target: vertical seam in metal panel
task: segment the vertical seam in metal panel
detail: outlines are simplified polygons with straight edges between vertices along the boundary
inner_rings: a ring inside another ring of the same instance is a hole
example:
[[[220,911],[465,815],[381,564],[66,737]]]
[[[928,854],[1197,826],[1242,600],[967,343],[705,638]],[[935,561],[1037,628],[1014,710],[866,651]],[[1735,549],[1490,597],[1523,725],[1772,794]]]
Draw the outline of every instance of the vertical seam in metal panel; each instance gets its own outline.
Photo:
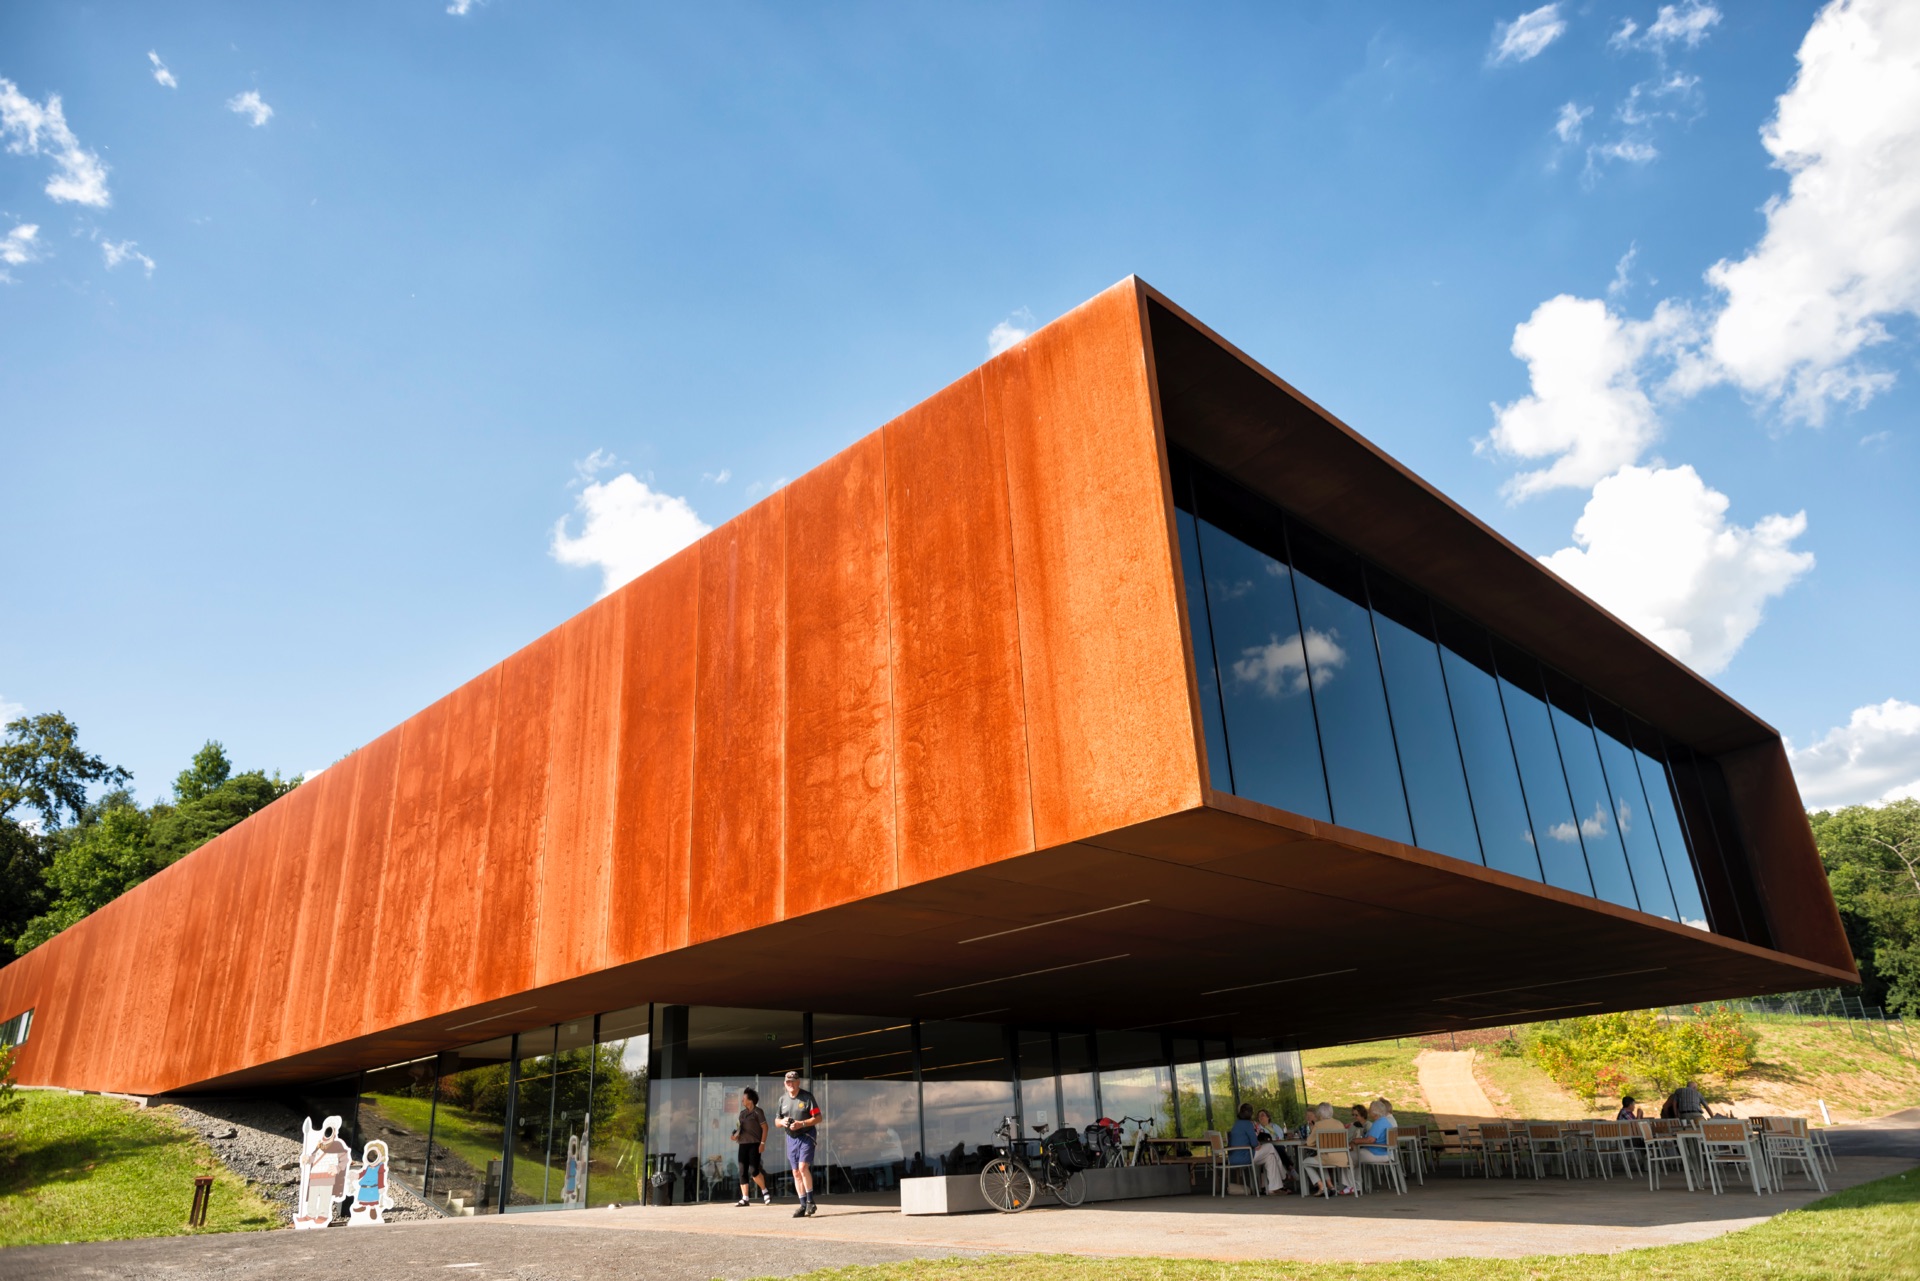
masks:
[[[887,682],[888,721],[887,727],[888,803],[890,832],[891,872],[887,888],[896,889],[901,883],[901,844],[898,820],[897,747],[897,709],[895,701],[893,618],[891,567],[892,563],[889,490],[885,426],[876,432],[879,467],[879,513],[881,524],[881,561],[882,583],[881,604],[886,633],[885,678]],[[922,1152],[924,1160],[924,1121],[922,1127]]]
[[[1009,436],[1002,424],[1002,476],[1003,496],[1007,506],[1006,530],[1009,540],[1010,589],[1014,598],[1014,637],[1016,653],[1016,676],[1020,684],[1020,700],[1029,828],[1026,845],[1028,853],[1039,847],[1039,835],[1034,803],[1035,784],[1031,726],[1032,708],[1027,694],[1026,661],[1022,622],[1023,618],[1020,583],[1020,556],[1012,509],[1014,503],[1011,480],[1012,462],[1009,452]],[[997,419],[995,407],[989,396],[983,366],[971,375],[977,385],[981,408],[990,428]]]
[[[598,904],[598,927],[594,942],[597,955],[595,968],[601,968],[613,962],[612,924],[614,873],[614,863],[617,856],[618,804],[624,721],[622,714],[626,668],[625,654],[628,631],[626,623],[631,592],[617,592],[610,606],[614,614],[609,625],[613,639],[611,690],[603,704],[608,711],[611,724],[607,754],[601,825],[600,867],[596,885]]]
[[[779,544],[781,555],[779,622],[779,657],[775,664],[781,684],[779,704],[781,721],[777,738],[780,753],[779,768],[773,772],[781,792],[777,839],[774,920],[785,921],[786,915],[788,792],[787,774],[790,753],[789,738],[792,723],[790,711],[791,685],[789,666],[791,659],[791,641],[787,611],[788,577],[791,571],[789,548],[790,515],[787,511],[784,491],[778,491],[768,499],[778,498]]]
[[[685,790],[686,842],[678,862],[683,920],[675,941],[677,947],[689,946],[692,934],[691,868],[699,768],[698,706],[700,697],[699,658],[703,641],[704,613],[702,606],[704,590],[704,553],[696,543],[692,559],[693,631],[689,660],[691,693],[688,706],[687,786]],[[672,923],[663,923],[670,933]]]

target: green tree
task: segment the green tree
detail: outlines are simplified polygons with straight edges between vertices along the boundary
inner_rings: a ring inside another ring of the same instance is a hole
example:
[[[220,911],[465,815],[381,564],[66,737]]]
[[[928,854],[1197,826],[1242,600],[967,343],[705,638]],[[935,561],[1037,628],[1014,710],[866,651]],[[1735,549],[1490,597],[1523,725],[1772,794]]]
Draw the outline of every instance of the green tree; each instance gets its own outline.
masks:
[[[258,770],[234,774],[224,746],[210,739],[196,754],[190,767],[176,776],[173,805],[156,805],[151,812],[153,823],[151,838],[163,866],[187,854],[294,789],[299,780],[283,779],[277,771],[270,775]]]
[[[129,772],[79,748],[77,725],[58,712],[17,718],[7,724],[0,742],[0,940],[14,940],[33,918],[47,910],[49,899],[44,876],[52,855],[52,837],[83,815],[91,787],[121,787],[131,780]]]
[[[150,840],[151,819],[126,791],[114,791],[84,813],[86,821],[53,837],[53,855],[42,875],[52,900],[48,910],[30,921],[15,945],[20,955],[108,903],[164,866]]]
[[[1812,814],[1809,819],[1863,982],[1862,1000],[1904,1015],[1920,1015],[1920,800],[1907,799],[1880,806],[1855,806]]]
[[[0,740],[0,817],[12,818],[21,806],[35,812],[43,829],[54,830],[82,816],[92,786],[123,787],[133,778],[124,768],[107,765],[101,757],[84,752],[77,746],[78,727],[60,712],[19,717],[6,725],[4,740]]]

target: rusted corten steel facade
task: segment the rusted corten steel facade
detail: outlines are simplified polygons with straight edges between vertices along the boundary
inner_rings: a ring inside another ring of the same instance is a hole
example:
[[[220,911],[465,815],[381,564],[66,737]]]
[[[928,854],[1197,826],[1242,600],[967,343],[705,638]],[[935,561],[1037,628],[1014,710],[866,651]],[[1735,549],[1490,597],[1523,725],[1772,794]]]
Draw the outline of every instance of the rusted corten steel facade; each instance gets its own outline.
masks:
[[[1139,282],[1128,279],[961,379],[0,973],[0,1017],[35,1009],[19,1080],[144,1094],[313,1080],[642,1000],[1096,1023],[1116,1027],[1179,1023],[1320,1042],[1455,1026],[1569,1006],[1595,1008],[1832,984],[1856,977],[1776,734]],[[1225,472],[1721,762],[1773,946],[1700,931],[1212,789],[1175,527],[1169,444]],[[982,948],[981,935],[1096,912]],[[1280,980],[1344,970],[1339,985]]]

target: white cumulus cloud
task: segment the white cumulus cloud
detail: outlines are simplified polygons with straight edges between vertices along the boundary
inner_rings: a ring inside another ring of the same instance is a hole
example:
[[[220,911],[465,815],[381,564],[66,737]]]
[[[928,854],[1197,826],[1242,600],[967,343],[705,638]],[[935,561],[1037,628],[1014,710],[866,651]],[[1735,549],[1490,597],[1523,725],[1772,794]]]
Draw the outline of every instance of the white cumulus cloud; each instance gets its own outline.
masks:
[[[1559,4],[1551,3],[1521,15],[1510,22],[1497,23],[1488,60],[1491,65],[1525,62],[1535,58],[1567,31],[1567,23],[1561,18]]]
[[[483,0],[450,0],[446,7],[446,12],[451,15],[458,16],[467,16],[477,4]]]
[[[5,268],[33,262],[39,258],[38,235],[39,228],[36,224],[17,224],[5,237],[0,238],[0,282],[10,282],[12,278]]]
[[[152,75],[155,81],[163,87],[172,88],[177,88],[178,84],[177,79],[164,63],[156,51],[149,50],[148,56],[152,69]]]
[[[9,700],[0,695],[0,727],[28,713],[24,704]]]
[[[105,167],[96,153],[83,148],[65,120],[60,95],[50,94],[43,104],[24,96],[13,82],[0,76],[0,136],[7,138],[7,151],[19,155],[52,157],[56,169],[43,190],[55,202],[74,203],[103,208],[110,204]]]
[[[1814,555],[1792,547],[1807,527],[1805,513],[1766,516],[1749,527],[1728,522],[1729,498],[1706,485],[1691,466],[1652,468],[1629,466],[1598,482],[1574,529],[1574,545],[1542,558],[1543,563],[1680,660],[1709,676],[1722,670],[1761,621],[1765,604],[1814,567]]]
[[[1775,166],[1790,175],[1788,190],[1766,204],[1766,229],[1758,245],[1743,259],[1714,264],[1706,278],[1723,298],[1696,382],[1729,381],[1748,393],[1781,405],[1789,417],[1818,424],[1833,404],[1861,404],[1892,383],[1893,375],[1863,363],[1864,351],[1888,340],[1887,320],[1920,315],[1920,6],[1905,0],[1836,0],[1818,14],[1798,52],[1799,72],[1761,136]]]
[[[552,530],[550,554],[563,565],[601,569],[603,598],[709,532],[710,527],[700,519],[686,499],[658,492],[631,473],[622,473],[606,480],[587,482],[576,497],[576,512],[583,522],[577,536],[569,531],[570,516],[561,517]]]
[[[108,269],[116,268],[124,263],[133,262],[142,265],[147,276],[151,277],[156,265],[153,259],[144,253],[138,251],[136,242],[130,240],[118,242],[102,240],[101,245],[105,264]]]
[[[1690,326],[1684,309],[1663,305],[1649,321],[1622,318],[1599,300],[1560,295],[1539,305],[1531,317],[1516,327],[1511,351],[1528,364],[1531,393],[1507,405],[1494,405],[1495,425],[1486,443],[1497,454],[1519,461],[1551,460],[1548,466],[1516,475],[1504,487],[1510,498],[1522,498],[1563,487],[1585,488],[1639,458],[1660,433],[1660,419],[1642,383],[1642,365],[1681,342]]]
[[[1310,666],[1313,686],[1320,689],[1331,681],[1349,657],[1335,635],[1315,628],[1307,628],[1304,641],[1298,632],[1282,640],[1274,635],[1266,645],[1247,647],[1231,667],[1234,677],[1239,683],[1255,685],[1265,696],[1276,698],[1305,692],[1308,686]]]
[[[997,356],[1026,338],[1037,326],[1034,316],[1028,308],[1022,307],[992,327],[987,336],[988,356]]]
[[[226,104],[228,110],[247,117],[254,128],[264,126],[274,114],[274,109],[262,99],[257,91],[249,90],[228,100]]]
[[[1681,5],[1663,5],[1642,38],[1645,43],[1659,48],[1679,42],[1693,49],[1705,40],[1711,28],[1720,22],[1723,15],[1714,5],[1697,0],[1686,0]]]
[[[1909,797],[1920,798],[1920,705],[1895,698],[1853,710],[1847,724],[1830,729],[1823,737],[1802,750],[1786,744],[1804,803],[1813,808],[1832,808],[1851,804],[1885,802]]]

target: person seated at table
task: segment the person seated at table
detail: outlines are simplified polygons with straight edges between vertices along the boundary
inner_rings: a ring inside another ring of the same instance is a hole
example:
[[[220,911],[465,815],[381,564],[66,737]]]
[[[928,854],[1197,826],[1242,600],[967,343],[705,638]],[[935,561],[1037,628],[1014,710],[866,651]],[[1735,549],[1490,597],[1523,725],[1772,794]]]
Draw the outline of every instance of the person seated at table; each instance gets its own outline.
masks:
[[[1254,1119],[1254,1109],[1250,1103],[1242,1103],[1226,1138],[1227,1162],[1229,1166],[1257,1166],[1256,1180],[1265,1174],[1269,1188],[1277,1187],[1279,1182],[1278,1162],[1273,1157],[1274,1150],[1270,1144],[1262,1146]],[[1254,1191],[1260,1190],[1257,1181]]]
[[[1620,1107],[1616,1114],[1615,1121],[1631,1121],[1643,1119],[1635,1096],[1622,1096]]]
[[[1373,1101],[1382,1111],[1388,1123],[1390,1128],[1399,1128],[1399,1123],[1393,1112],[1392,1104],[1384,1096]]]
[[[1268,1195],[1288,1192],[1286,1181],[1291,1175],[1291,1165],[1277,1144],[1284,1137],[1284,1130],[1275,1125],[1268,1110],[1262,1109],[1255,1114],[1254,1123],[1256,1138],[1255,1161],[1268,1176]],[[1264,1163],[1271,1159],[1271,1167]]]
[[[1320,1134],[1346,1134],[1346,1126],[1335,1118],[1335,1111],[1332,1103],[1320,1103],[1314,1113],[1315,1121],[1306,1137],[1310,1146]],[[1311,1188],[1317,1192],[1323,1179],[1331,1176],[1327,1175],[1316,1152],[1310,1147],[1302,1162],[1302,1169]],[[1354,1190],[1352,1185],[1350,1170],[1342,1168],[1340,1195],[1352,1195]]]
[[[1368,1104],[1356,1103],[1351,1106],[1351,1114],[1349,1120],[1349,1127],[1353,1138],[1357,1140],[1364,1135],[1370,1120]]]
[[[1353,1150],[1355,1160],[1361,1164],[1389,1164],[1394,1159],[1387,1146],[1389,1131],[1394,1128],[1393,1119],[1383,1100],[1377,1100],[1367,1107],[1368,1123],[1360,1139]]]

